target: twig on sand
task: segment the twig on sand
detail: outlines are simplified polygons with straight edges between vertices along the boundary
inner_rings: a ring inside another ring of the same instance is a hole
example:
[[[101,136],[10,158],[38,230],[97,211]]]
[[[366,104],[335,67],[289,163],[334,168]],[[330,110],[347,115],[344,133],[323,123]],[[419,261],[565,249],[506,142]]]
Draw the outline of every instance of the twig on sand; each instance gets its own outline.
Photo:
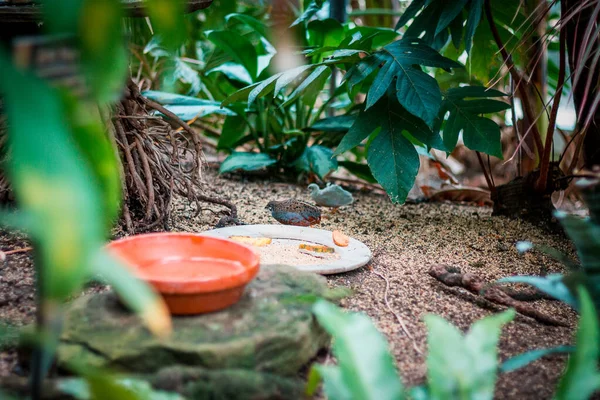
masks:
[[[496,304],[512,307],[519,313],[523,315],[534,319],[539,322],[547,325],[562,326],[569,326],[566,322],[558,320],[537,310],[530,305],[516,299],[500,287],[496,286],[491,286],[478,277],[471,273],[467,273],[463,274],[455,268],[442,265],[433,265],[429,271],[429,275],[436,279],[447,286],[456,286],[464,288],[470,292]]]
[[[0,249],[0,262],[2,262],[6,260],[6,256],[8,255],[27,252],[33,250],[33,247],[24,247],[26,248],[21,248],[5,251],[1,251]]]
[[[390,304],[388,299],[388,295],[390,283],[387,277],[374,270],[370,271],[385,281],[386,285],[384,293],[384,301],[388,310],[392,313],[397,320],[405,334],[412,340],[413,347],[418,354],[424,354],[418,347],[414,338],[406,326],[404,322],[400,316],[394,311]]]

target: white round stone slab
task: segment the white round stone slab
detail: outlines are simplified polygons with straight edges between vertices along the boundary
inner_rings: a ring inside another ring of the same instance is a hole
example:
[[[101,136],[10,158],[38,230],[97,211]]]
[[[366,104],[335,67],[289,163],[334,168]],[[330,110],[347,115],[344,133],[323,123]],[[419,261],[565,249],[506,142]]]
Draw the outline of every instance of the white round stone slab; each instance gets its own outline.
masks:
[[[267,237],[275,240],[279,243],[296,243],[299,241],[323,245],[335,248],[339,258],[334,260],[323,260],[323,264],[301,265],[292,265],[300,270],[313,272],[326,275],[340,273],[350,271],[366,265],[370,261],[372,254],[369,248],[363,243],[355,239],[351,238],[347,247],[341,247],[336,245],[333,240],[331,231],[313,228],[283,225],[242,225],[222,228],[202,232],[202,235],[225,238],[233,236]]]

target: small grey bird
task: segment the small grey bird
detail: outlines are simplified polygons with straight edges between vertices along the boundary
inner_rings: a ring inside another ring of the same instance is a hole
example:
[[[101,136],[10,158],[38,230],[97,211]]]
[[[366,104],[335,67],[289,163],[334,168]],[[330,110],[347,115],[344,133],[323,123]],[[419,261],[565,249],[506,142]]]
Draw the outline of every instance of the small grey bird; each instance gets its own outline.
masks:
[[[334,212],[339,207],[352,204],[354,200],[352,194],[341,187],[337,185],[328,184],[325,188],[321,189],[314,182],[307,186],[310,191],[310,196],[317,205],[326,207],[330,207],[334,209]]]
[[[321,220],[321,212],[319,208],[299,200],[289,199],[290,200],[278,201],[270,201],[265,208],[270,211],[273,218],[285,225],[308,226],[319,224]]]

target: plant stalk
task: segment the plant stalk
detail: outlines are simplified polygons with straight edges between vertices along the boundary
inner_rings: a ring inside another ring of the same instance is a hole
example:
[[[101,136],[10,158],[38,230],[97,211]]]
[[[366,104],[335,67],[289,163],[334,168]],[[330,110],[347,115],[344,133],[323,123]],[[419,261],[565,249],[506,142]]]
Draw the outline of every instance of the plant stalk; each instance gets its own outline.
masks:
[[[507,52],[500,36],[492,14],[490,0],[485,0],[484,5],[485,12],[492,34],[504,61],[513,79],[516,83],[519,94],[522,101],[522,106],[526,116],[530,124],[529,128],[533,134],[536,147],[539,154],[543,154],[543,145],[540,133],[535,122],[536,119],[531,108],[531,103],[527,92],[522,84],[523,78],[516,68],[511,56]]]
[[[556,92],[554,96],[552,109],[551,111],[542,158],[540,166],[540,175],[536,184],[536,188],[538,192],[543,193],[546,191],[548,182],[548,176],[550,165],[550,158],[552,150],[552,141],[556,124],[556,120],[562,93],[565,79],[566,63],[566,35],[563,28],[559,33],[559,69]],[[561,2],[561,13],[565,13],[566,6]]]

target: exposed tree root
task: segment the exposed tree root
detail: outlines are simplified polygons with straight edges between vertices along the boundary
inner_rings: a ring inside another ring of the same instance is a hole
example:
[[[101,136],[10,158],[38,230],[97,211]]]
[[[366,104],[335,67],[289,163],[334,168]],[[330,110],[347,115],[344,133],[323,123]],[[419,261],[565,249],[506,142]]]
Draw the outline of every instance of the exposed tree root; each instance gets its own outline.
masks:
[[[434,265],[429,271],[430,275],[447,286],[456,286],[461,287],[476,295],[480,296],[487,300],[497,304],[514,308],[519,313],[523,315],[534,319],[539,322],[547,325],[562,326],[569,326],[566,322],[558,320],[539,311],[534,308],[529,304],[523,303],[524,299],[534,299],[541,298],[534,296],[540,294],[527,291],[519,292],[499,286],[491,286],[480,278],[470,273],[461,274],[458,269],[442,265]]]
[[[184,196],[201,211],[200,202],[207,202],[227,207],[230,212],[219,220],[219,226],[240,223],[237,217],[237,208],[229,201],[201,194],[202,162],[202,138],[185,122],[161,105],[143,96],[136,85],[131,80],[127,86],[124,99],[115,107],[113,119],[114,133],[123,164],[124,184],[123,226],[129,233],[151,230],[159,226],[167,230],[174,195]],[[176,131],[165,118],[182,129]],[[154,110],[163,115],[165,119],[152,115]]]

